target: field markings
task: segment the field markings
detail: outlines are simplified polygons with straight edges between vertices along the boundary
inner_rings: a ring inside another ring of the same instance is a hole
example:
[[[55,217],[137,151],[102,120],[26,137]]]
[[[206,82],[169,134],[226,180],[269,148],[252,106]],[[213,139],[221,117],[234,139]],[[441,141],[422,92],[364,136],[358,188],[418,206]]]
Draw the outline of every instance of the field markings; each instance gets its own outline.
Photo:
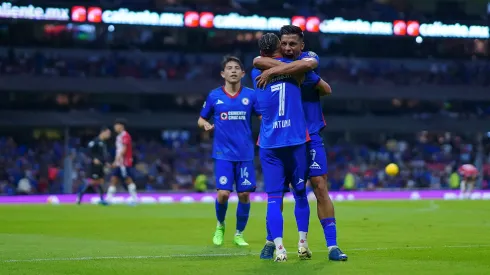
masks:
[[[45,258],[23,259],[19,259],[1,260],[2,263],[14,263],[37,262],[67,261],[83,261],[106,260],[117,260],[128,259],[132,260],[145,259],[162,259],[185,258],[212,258],[246,256],[258,256],[260,253],[210,253],[206,254],[181,254],[165,255],[143,256],[111,256],[89,257],[77,257],[55,258]],[[490,245],[483,244],[481,245],[452,245],[435,247],[437,246],[392,247],[378,248],[354,248],[348,249],[345,251],[375,251],[398,250],[415,250],[438,249],[478,248],[483,248],[490,247]],[[326,250],[315,251],[317,252],[324,253],[329,252]],[[296,252],[288,252],[288,254],[296,254]]]

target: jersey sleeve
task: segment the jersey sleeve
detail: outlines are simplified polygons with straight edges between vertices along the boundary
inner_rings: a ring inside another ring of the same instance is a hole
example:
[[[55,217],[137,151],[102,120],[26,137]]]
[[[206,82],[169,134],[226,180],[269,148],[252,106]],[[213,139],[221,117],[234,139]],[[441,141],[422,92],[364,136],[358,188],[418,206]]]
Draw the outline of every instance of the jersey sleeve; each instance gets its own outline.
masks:
[[[257,89],[257,83],[256,79],[261,73],[261,71],[259,69],[255,68],[253,68],[251,72],[251,78],[253,83],[254,89]]]
[[[261,115],[259,110],[260,110],[258,103],[258,102],[257,98],[255,94],[253,94],[252,99],[252,112],[255,116],[259,116]]]
[[[306,88],[310,88],[313,89],[319,83],[321,79],[318,74],[312,71],[310,71],[305,74],[305,79],[302,85],[302,87]]]
[[[210,119],[214,111],[213,104],[213,102],[211,94],[209,94],[206,99],[203,105],[203,107],[200,113],[200,116],[205,119],[207,120]]]
[[[312,51],[307,51],[309,52],[304,52],[301,54],[299,59],[310,58],[314,58],[318,63],[318,67],[312,71],[318,73],[318,68],[320,64],[319,56],[314,52]]]

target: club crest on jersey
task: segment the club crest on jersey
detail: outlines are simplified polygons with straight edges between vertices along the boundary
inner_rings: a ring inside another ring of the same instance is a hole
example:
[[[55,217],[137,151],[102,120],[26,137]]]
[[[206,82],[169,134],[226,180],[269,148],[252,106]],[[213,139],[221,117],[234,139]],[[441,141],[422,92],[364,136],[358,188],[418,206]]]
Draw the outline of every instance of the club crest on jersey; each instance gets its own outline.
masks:
[[[228,114],[226,112],[222,112],[221,114],[220,112],[220,116],[221,120],[228,120]]]
[[[249,103],[249,99],[247,98],[243,98],[242,101],[243,106],[244,105],[248,105]]]
[[[316,57],[318,55],[316,53],[312,51],[308,51],[308,56],[312,57]]]
[[[225,185],[228,181],[228,180],[226,176],[222,176],[219,178],[219,182],[221,185]]]

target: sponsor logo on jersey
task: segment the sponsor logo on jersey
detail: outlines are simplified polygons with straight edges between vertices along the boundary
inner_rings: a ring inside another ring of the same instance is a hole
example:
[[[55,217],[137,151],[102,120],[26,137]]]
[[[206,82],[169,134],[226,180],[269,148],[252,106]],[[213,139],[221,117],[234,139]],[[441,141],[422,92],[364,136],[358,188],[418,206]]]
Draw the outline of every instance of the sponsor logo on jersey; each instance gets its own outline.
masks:
[[[315,57],[318,55],[316,53],[312,51],[308,51],[308,55],[311,57]]]
[[[228,112],[224,112],[220,113],[220,119],[223,120],[246,120],[247,111],[228,111]]]

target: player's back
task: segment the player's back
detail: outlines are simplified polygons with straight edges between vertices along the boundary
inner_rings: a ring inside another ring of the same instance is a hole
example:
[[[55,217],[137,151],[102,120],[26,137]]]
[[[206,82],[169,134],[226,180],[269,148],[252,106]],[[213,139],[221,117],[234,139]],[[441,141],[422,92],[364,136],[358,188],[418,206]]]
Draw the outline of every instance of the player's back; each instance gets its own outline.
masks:
[[[211,91],[206,100],[205,105],[201,113],[202,118],[209,119],[213,116],[215,125],[214,134],[213,158],[232,161],[246,161],[253,160],[254,156],[254,145],[252,137],[251,120],[251,116],[255,113],[256,105],[255,90],[243,86],[238,93],[232,96],[225,91],[223,86]]]
[[[309,133],[312,134],[320,132],[325,126],[325,122],[322,109],[319,92],[315,91],[315,87],[320,79],[310,78],[307,77],[301,86],[302,94],[302,100],[305,117],[308,127]],[[299,59],[310,58],[315,58],[319,63],[319,57],[313,52],[309,51],[307,52],[303,52],[299,57]],[[317,72],[310,72],[313,73]]]
[[[255,78],[261,73],[259,69],[252,69],[252,80],[253,78],[259,108],[259,112],[262,116],[262,120],[258,144],[262,148],[274,148],[298,145],[303,144],[309,139],[303,108],[301,101],[301,90],[297,79],[292,75],[281,75],[273,78],[270,82],[263,90],[256,87]],[[284,62],[292,62],[286,59],[278,59]]]
[[[132,151],[132,139],[128,132],[124,130],[116,137],[116,153],[118,154],[123,148],[124,147],[126,148],[124,152],[123,158],[123,162],[118,165],[123,165],[128,167],[132,166],[133,162]]]

